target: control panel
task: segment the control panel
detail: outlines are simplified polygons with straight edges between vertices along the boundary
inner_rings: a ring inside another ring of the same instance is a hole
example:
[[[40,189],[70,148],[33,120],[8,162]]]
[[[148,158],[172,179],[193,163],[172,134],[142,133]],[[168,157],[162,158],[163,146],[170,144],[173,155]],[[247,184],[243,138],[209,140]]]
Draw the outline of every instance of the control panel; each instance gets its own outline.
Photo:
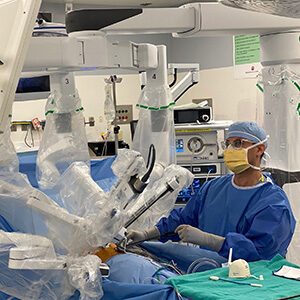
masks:
[[[216,131],[203,131],[199,130],[195,131],[190,129],[179,130],[175,129],[176,139],[176,156],[178,161],[183,162],[199,161],[216,160],[218,156],[217,133]]]
[[[198,192],[203,182],[200,182],[205,180],[206,179],[195,178],[191,186],[179,192],[176,202],[178,204],[186,204],[187,202],[192,196]]]
[[[176,206],[183,207],[191,197],[198,192],[200,188],[205,182],[220,176],[227,174],[227,170],[224,162],[222,158],[210,163],[197,164],[193,164],[189,166],[180,164],[182,167],[186,168],[193,173],[195,177],[192,185],[185,189],[181,191],[178,195],[176,202]]]
[[[195,177],[199,176],[203,176],[218,175],[218,176],[224,174],[224,173],[226,170],[223,159],[219,159],[211,163],[205,163],[188,165],[180,164],[183,167],[187,169],[195,175]]]
[[[117,122],[119,125],[126,124],[130,124],[130,123],[133,119],[133,106],[131,105],[117,105],[116,108],[116,114]]]
[[[225,136],[225,130],[230,126],[231,122],[229,121],[217,121],[199,125],[197,124],[175,125],[176,147],[176,154],[177,164],[187,169],[194,174],[195,178],[193,184],[179,193],[175,206],[180,207],[184,206],[194,194],[197,194],[200,188],[205,182],[226,174],[229,173],[225,165],[223,157],[218,154],[218,132],[222,131],[223,136]]]

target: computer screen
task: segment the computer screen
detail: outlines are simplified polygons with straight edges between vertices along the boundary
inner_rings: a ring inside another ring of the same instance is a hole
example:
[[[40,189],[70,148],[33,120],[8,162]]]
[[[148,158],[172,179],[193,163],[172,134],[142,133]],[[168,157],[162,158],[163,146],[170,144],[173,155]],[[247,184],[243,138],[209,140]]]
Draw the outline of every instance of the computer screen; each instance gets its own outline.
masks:
[[[15,100],[20,101],[29,100],[44,99],[48,98],[48,97],[50,93],[50,78],[47,74],[47,76],[43,76],[26,78],[20,78],[16,92],[16,95]]]

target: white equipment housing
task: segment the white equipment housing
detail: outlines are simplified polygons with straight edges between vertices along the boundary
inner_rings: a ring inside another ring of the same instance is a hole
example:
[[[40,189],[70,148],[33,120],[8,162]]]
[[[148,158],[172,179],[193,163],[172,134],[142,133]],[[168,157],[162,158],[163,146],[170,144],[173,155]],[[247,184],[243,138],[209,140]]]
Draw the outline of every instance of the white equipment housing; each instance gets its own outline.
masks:
[[[1,39],[0,48],[0,134],[4,132],[5,127],[12,110],[12,104],[20,75],[24,62],[36,17],[40,8],[41,0],[5,0],[0,2],[0,35]]]
[[[299,28],[300,20],[277,16],[237,9],[225,6],[218,3],[191,3],[178,8],[148,9],[144,9],[143,13],[126,20],[104,28],[101,30],[109,34],[164,33],[173,33],[173,36],[180,37],[220,36],[242,34],[262,34],[286,31]]]
[[[38,37],[31,39],[30,53],[27,57],[23,71],[30,72],[58,72],[62,70],[66,72],[90,68],[121,68],[141,70],[156,68],[157,64],[155,52],[155,48],[148,45],[141,46],[137,54],[137,47],[132,43],[125,46],[118,43],[108,44],[104,34],[110,34],[164,33],[168,32],[172,33],[177,37],[181,37],[244,34],[256,33],[261,34],[284,32],[300,28],[300,20],[235,9],[216,3],[195,3],[176,8],[144,9],[142,13],[97,31],[88,31],[71,33],[69,37],[54,39],[43,37]],[[4,2],[8,10],[1,5],[1,13],[3,13],[1,28],[13,28],[11,32],[7,31],[1,33],[3,43],[0,49],[0,59],[4,64],[0,66],[1,73],[0,84],[2,92],[0,96],[0,118],[1,122],[0,131],[3,131],[3,119],[10,113],[19,74],[18,70],[22,67],[27,48],[31,30],[35,18],[33,17],[38,10],[41,1],[26,1],[16,0]],[[26,9],[31,9],[32,18],[16,17],[15,11],[21,14],[20,8],[26,3]],[[11,66],[7,65],[6,55],[12,55],[17,58]],[[5,54],[2,46],[11,45]],[[18,41],[15,49],[11,37]],[[142,57],[145,64],[141,65],[137,63]],[[12,12],[14,17],[9,17]],[[7,84],[12,85],[8,88]]]
[[[286,193],[289,199],[296,221],[296,229],[291,243],[288,250],[287,256],[288,260],[296,264],[300,264],[299,252],[300,246],[300,228],[299,224],[300,218],[299,191],[300,193],[300,159],[299,155],[300,143],[300,128],[299,124],[300,116],[299,86],[300,70],[300,53],[299,37],[300,31],[294,31],[292,32],[272,34],[261,36],[261,62],[264,67],[262,71],[262,80],[264,87],[264,127],[270,136],[269,145],[267,150],[270,155],[270,160],[268,164],[269,169],[273,177]]]

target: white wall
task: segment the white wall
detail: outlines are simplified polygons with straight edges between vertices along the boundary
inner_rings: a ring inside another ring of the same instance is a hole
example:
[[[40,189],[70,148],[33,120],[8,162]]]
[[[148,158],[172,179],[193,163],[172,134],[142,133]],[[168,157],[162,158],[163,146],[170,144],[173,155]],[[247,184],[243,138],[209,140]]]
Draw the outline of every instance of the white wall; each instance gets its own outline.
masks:
[[[229,119],[235,121],[245,120],[254,121],[256,120],[256,116],[257,98],[260,92],[256,87],[257,79],[234,79],[234,67],[223,68],[204,70],[200,71],[200,82],[192,88],[178,101],[178,105],[188,103],[193,99],[208,98],[213,98],[213,104],[214,120],[227,120]]]
[[[44,109],[46,102],[45,98],[42,100],[29,101],[21,102],[14,102],[13,107],[13,114],[12,121],[30,121],[34,118],[38,116],[39,120],[45,119],[45,114]],[[25,143],[24,140],[26,137],[26,131],[21,131],[21,126],[17,126],[17,131],[11,133],[11,138],[15,146],[17,152],[32,151],[38,149],[42,135],[42,131],[39,132],[35,131],[32,132],[34,141],[34,147],[29,148]],[[27,136],[27,141],[30,146],[32,144],[31,135],[30,131]]]
[[[256,87],[256,79],[234,79],[233,71],[233,67],[204,70],[200,71],[200,82],[189,90],[177,103],[179,105],[190,102],[194,99],[205,98],[213,98],[214,120],[226,120],[230,119],[234,121],[243,120],[256,120],[257,97],[261,93]],[[100,133],[106,129],[106,125],[104,115],[104,79],[108,76],[90,75],[86,76],[76,76],[75,79],[77,89],[81,98],[86,120],[90,117],[95,117],[95,127],[86,126],[86,130],[89,141],[97,141],[101,140]],[[123,79],[121,83],[117,85],[117,104],[132,104],[134,108],[133,118],[138,119],[138,111],[135,107],[141,92],[140,89],[139,76],[135,74],[130,75],[120,75]],[[36,101],[16,102],[13,107],[13,121],[28,121],[35,117],[44,118],[44,110],[45,100]],[[15,144],[24,145],[23,140],[25,136],[26,132],[17,131],[12,133],[12,138]],[[122,125],[121,130],[124,140],[130,144],[131,140],[129,125]],[[36,144],[39,144],[37,139]]]
[[[105,98],[104,89],[105,84],[104,79],[109,76],[77,76],[75,80],[76,84],[84,109],[84,115],[87,121],[89,117],[94,117],[95,121],[95,127],[86,126],[87,137],[89,141],[97,141],[101,140],[100,133],[106,130],[106,121],[104,115],[104,102]],[[141,92],[139,79],[138,75],[133,74],[124,76],[120,75],[122,82],[118,84],[116,89],[117,101],[117,105],[128,104],[133,104],[133,118],[138,119],[138,112],[135,107]],[[130,133],[129,124],[121,125],[121,132],[120,134],[126,142],[130,143],[131,139]]]

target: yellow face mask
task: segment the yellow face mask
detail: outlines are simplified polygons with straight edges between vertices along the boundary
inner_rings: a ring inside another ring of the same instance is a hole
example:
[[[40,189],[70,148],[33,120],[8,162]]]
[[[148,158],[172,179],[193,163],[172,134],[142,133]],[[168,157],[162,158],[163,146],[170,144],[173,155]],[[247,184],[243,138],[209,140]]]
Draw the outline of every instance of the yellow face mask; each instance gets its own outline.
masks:
[[[251,167],[256,170],[260,170],[260,168],[252,165],[248,162],[248,149],[254,148],[254,147],[258,145],[259,144],[255,144],[247,148],[235,149],[233,149],[230,145],[224,152],[224,160],[227,168],[236,174],[238,174],[242,172]]]
[[[250,168],[250,164],[248,162],[247,154],[247,150],[243,148],[239,149],[233,149],[233,148],[229,146],[224,152],[224,160],[227,168],[236,174],[238,174],[244,171],[249,168]]]

